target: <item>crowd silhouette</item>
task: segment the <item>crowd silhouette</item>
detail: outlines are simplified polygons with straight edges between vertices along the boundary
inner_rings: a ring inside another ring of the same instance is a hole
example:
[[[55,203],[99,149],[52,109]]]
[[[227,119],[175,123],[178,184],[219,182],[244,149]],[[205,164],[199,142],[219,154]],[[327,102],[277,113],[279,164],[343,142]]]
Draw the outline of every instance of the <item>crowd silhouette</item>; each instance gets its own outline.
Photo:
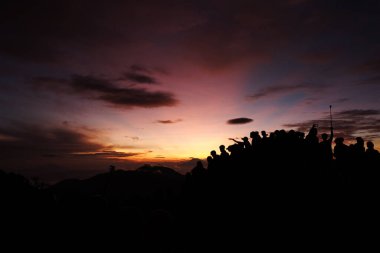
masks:
[[[106,175],[104,184],[99,184],[100,191],[95,194],[86,192],[79,187],[70,188],[69,192],[59,193],[54,187],[40,189],[31,185],[22,176],[0,172],[1,198],[3,209],[11,216],[20,213],[17,221],[44,220],[55,220],[42,228],[47,231],[58,231],[75,228],[71,236],[79,237],[85,233],[95,239],[94,245],[103,242],[112,243],[116,248],[122,244],[120,240],[127,234],[140,248],[150,252],[154,250],[158,252],[190,252],[197,251],[200,244],[220,245],[234,237],[247,242],[253,238],[245,238],[248,234],[245,229],[260,234],[254,237],[258,240],[276,240],[289,244],[299,244],[299,239],[312,244],[324,245],[331,242],[316,235],[319,229],[324,229],[324,235],[345,234],[358,224],[359,216],[361,221],[375,212],[378,199],[380,155],[370,140],[366,142],[360,137],[356,137],[356,143],[346,145],[343,137],[335,137],[332,126],[329,133],[318,134],[318,125],[313,125],[307,134],[297,131],[276,130],[272,133],[252,131],[248,137],[243,137],[227,147],[220,145],[218,151],[212,150],[206,160],[207,167],[200,160],[184,178],[181,191],[174,195],[173,189],[161,189],[149,197],[126,197],[121,194],[111,196],[107,193],[114,187],[112,184],[121,178],[120,173],[112,166]],[[149,181],[156,184],[153,178],[160,177],[162,173],[149,173]],[[298,238],[296,242],[289,238],[290,228],[299,230],[296,234],[290,234]],[[152,167],[147,166],[141,172],[152,171]],[[197,237],[189,243],[190,238]],[[179,179],[172,175],[171,179]],[[121,229],[123,234],[117,233]]]
[[[303,132],[295,131],[276,130],[269,135],[265,132],[252,131],[250,134],[251,142],[247,136],[240,140],[231,139],[236,143],[227,147],[219,145],[219,154],[213,149],[207,159],[207,168],[199,161],[194,169],[187,174],[188,182],[188,187],[193,188],[219,180],[229,181],[233,178],[241,180],[252,180],[259,179],[259,185],[270,184],[274,187],[279,187],[284,184],[291,184],[295,185],[302,184],[335,187],[375,187],[379,171],[380,154],[375,148],[373,142],[369,141],[365,144],[363,138],[357,136],[355,144],[345,145],[343,136],[334,138],[334,132],[332,126],[329,134],[323,132],[319,137],[317,125],[313,125],[306,136]]]
[[[239,140],[232,139],[235,143],[227,147],[220,145],[218,154],[214,149],[207,158],[207,168],[199,161],[195,168],[187,175],[185,201],[185,211],[190,218],[189,227],[204,227],[209,223],[209,229],[199,233],[206,239],[211,230],[219,238],[229,239],[222,233],[227,233],[223,227],[228,227],[235,231],[240,231],[238,224],[250,224],[250,229],[257,229],[262,233],[271,233],[274,226],[281,236],[272,237],[281,240],[289,241],[288,233],[295,228],[299,230],[295,236],[313,245],[325,245],[329,243],[315,234],[321,229],[323,235],[337,238],[344,235],[350,238],[358,231],[353,231],[359,223],[373,222],[372,217],[376,216],[379,186],[380,155],[371,141],[366,142],[359,136],[354,144],[346,145],[343,137],[335,137],[332,126],[329,133],[318,134],[318,125],[313,125],[307,134],[297,131],[276,130],[268,135],[265,131],[251,131],[250,138],[244,137]],[[346,232],[352,235],[347,236]],[[365,221],[366,216],[369,220]]]

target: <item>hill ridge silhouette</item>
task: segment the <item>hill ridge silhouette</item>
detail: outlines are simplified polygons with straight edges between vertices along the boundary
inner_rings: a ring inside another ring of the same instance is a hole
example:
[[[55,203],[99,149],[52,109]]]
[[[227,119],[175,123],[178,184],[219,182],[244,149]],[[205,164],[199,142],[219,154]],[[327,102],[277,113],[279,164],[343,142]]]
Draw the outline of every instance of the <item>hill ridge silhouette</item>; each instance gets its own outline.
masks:
[[[365,222],[371,222],[378,210],[377,203],[379,188],[379,180],[380,156],[372,142],[367,142],[367,149],[363,139],[358,137],[355,144],[345,146],[343,137],[334,138],[333,128],[329,134],[322,134],[322,141],[319,140],[318,128],[313,125],[307,134],[296,131],[277,130],[271,133],[252,131],[248,137],[244,137],[227,147],[221,145],[218,152],[212,150],[207,158],[207,168],[199,160],[193,170],[184,176],[167,167],[145,165],[132,171],[117,170],[111,166],[110,171],[82,180],[71,179],[62,181],[48,188],[37,188],[21,176],[10,173],[0,172],[1,198],[4,210],[11,216],[17,214],[21,217],[35,217],[31,219],[21,219],[21,228],[36,218],[40,221],[55,221],[54,226],[50,223],[41,227],[59,233],[68,228],[80,228],[71,237],[79,237],[85,233],[100,241],[109,242],[114,246],[122,246],[122,235],[131,236],[143,251],[158,250],[162,252],[185,251],[197,251],[197,247],[204,243],[211,245],[237,237],[245,238],[240,226],[251,226],[261,233],[271,235],[266,239],[275,238],[282,242],[289,239],[287,229],[297,228],[296,236],[315,244],[327,245],[328,240],[321,240],[317,232],[320,228],[330,236],[337,233],[345,236],[349,233],[356,234],[353,229]],[[186,238],[192,238],[196,234],[198,240],[189,245]],[[313,234],[312,238],[304,238],[308,234]],[[217,237],[217,241],[212,241],[211,237]],[[125,234],[117,233],[121,229]]]

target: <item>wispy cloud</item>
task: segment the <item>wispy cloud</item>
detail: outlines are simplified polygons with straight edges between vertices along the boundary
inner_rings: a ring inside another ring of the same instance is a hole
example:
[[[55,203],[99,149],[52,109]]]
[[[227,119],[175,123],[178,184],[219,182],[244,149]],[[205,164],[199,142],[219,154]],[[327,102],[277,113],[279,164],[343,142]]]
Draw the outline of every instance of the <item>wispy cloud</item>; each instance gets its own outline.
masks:
[[[129,152],[121,152],[110,150],[104,150],[97,152],[81,153],[77,153],[71,154],[78,157],[95,157],[111,159],[119,158],[123,158],[135,156],[140,155],[145,153]]]
[[[352,110],[346,110],[337,112],[333,114],[333,123],[334,131],[336,136],[341,136],[353,139],[356,136],[361,136],[366,138],[373,139],[380,138],[380,110],[365,109],[367,110],[359,109],[354,109]],[[313,124],[318,124],[320,130],[328,132],[330,127],[330,119],[328,115],[327,116],[314,120],[309,120],[301,122],[296,123],[284,124],[283,126],[287,128],[292,128],[296,129],[300,131],[307,132]]]
[[[342,119],[349,118],[360,118],[368,116],[375,116],[380,115],[380,110],[368,109],[365,110],[361,109],[355,109],[351,110],[346,110],[338,112],[335,114],[333,115],[338,118],[344,118]]]
[[[138,141],[141,139],[137,136],[126,136],[124,137],[132,140],[134,141]]]
[[[159,82],[154,75],[157,71],[155,69],[151,69],[145,66],[141,65],[138,65],[134,64],[136,65],[131,65],[128,70],[124,73],[121,75],[123,76],[116,80],[121,81],[128,81],[133,83],[134,84],[159,84]]]
[[[0,139],[0,157],[1,163],[0,170],[6,170],[15,171],[29,177],[37,176],[45,181],[52,181],[61,180],[68,177],[87,177],[96,173],[104,172],[107,167],[111,164],[116,165],[120,168],[136,168],[136,163],[133,158],[139,156],[149,153],[149,151],[143,150],[136,152],[135,149],[141,149],[141,146],[122,146],[106,145],[94,140],[94,136],[99,136],[102,134],[93,128],[91,131],[79,128],[63,126],[53,127],[34,125],[18,122],[9,122],[6,124],[2,123],[0,126],[0,136],[6,136]]]
[[[324,87],[322,86],[318,86],[318,87],[308,84],[299,84],[295,85],[280,85],[267,87],[259,90],[254,94],[253,95],[249,95],[248,97],[251,101],[255,101],[261,99],[269,97],[269,98],[275,96],[301,90],[320,90]]]
[[[161,91],[151,91],[144,88],[128,87],[121,87],[117,85],[110,80],[87,75],[72,75],[70,79],[66,79],[50,77],[37,77],[32,80],[32,83],[40,89],[62,93],[78,95],[82,97],[102,101],[117,107],[127,108],[140,107],[148,108],[166,106],[174,106],[179,102],[172,93]]]
[[[138,73],[128,72],[123,75],[123,76],[125,80],[128,80],[136,83],[147,84],[158,84],[158,82],[154,77],[144,74]]]
[[[85,133],[76,129],[59,127],[48,128],[35,125],[30,125],[23,123],[12,123],[11,126],[4,126],[0,127],[0,136],[4,136],[7,138],[0,138],[0,156],[5,159],[14,158],[21,159],[25,159],[29,158],[38,159],[42,157],[49,158],[58,157],[63,159],[68,158],[71,156],[93,156],[110,159],[115,158],[129,157],[141,154],[141,153],[120,152],[112,150],[113,146],[107,146],[91,140],[91,137]],[[133,146],[128,146],[129,148],[133,148]]]
[[[177,123],[183,121],[182,119],[177,119],[173,120],[157,120],[156,123],[167,124],[172,124]]]

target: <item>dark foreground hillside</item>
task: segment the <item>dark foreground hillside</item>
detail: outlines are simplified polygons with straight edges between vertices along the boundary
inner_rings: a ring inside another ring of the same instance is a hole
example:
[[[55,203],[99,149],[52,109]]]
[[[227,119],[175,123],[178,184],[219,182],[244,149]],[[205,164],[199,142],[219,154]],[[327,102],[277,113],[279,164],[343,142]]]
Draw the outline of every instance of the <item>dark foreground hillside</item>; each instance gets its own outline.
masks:
[[[200,161],[188,175],[183,176],[168,168],[145,166],[134,171],[115,170],[84,180],[66,180],[46,189],[33,186],[22,176],[1,172],[0,177],[3,226],[6,236],[17,241],[31,240],[36,246],[51,243],[61,248],[76,249],[103,249],[109,251],[142,252],[191,252],[227,250],[237,252],[259,249],[272,250],[341,250],[358,248],[362,250],[376,241],[371,231],[377,228],[378,217],[380,156],[371,142],[365,143],[363,139],[357,137],[357,143],[347,146],[342,138],[335,138],[333,146],[333,133],[322,135],[322,141],[319,140],[317,130],[313,127],[307,135],[294,131],[276,131],[271,134],[252,132],[249,139],[245,137],[227,148],[221,146],[218,152],[212,150],[206,168]]]

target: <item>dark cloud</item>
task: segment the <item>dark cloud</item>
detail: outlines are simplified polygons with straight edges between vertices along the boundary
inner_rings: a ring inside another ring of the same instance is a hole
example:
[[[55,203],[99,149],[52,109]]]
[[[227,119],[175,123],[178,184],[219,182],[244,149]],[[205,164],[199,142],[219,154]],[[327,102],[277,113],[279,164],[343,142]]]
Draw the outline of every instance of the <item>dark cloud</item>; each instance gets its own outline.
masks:
[[[123,75],[124,80],[126,80],[131,81],[135,83],[150,84],[158,84],[158,82],[154,77],[144,74],[140,73],[128,72]]]
[[[378,26],[378,1],[351,1],[343,3],[339,1],[315,1],[299,0],[277,1],[255,1],[237,0],[232,4],[228,1],[152,1],[119,1],[113,2],[81,0],[75,1],[57,1],[53,3],[48,1],[31,2],[25,1],[8,1],[0,10],[1,31],[0,49],[1,53],[24,59],[39,61],[50,61],[65,56],[69,58],[74,54],[87,53],[107,47],[112,48],[116,46],[126,51],[143,42],[155,43],[161,48],[172,48],[174,42],[185,48],[184,53],[198,59],[200,64],[205,64],[215,68],[227,66],[248,58],[258,58],[262,55],[269,56],[290,45],[304,43],[305,47],[314,44],[341,44],[358,35],[363,38],[377,35],[372,28]],[[319,39],[322,33],[326,38],[333,37],[336,41]],[[178,36],[161,36],[178,33]],[[372,40],[374,44],[378,40]]]
[[[5,158],[20,158],[33,157],[37,158],[41,156],[60,156],[67,155],[79,152],[83,152],[96,151],[102,148],[102,145],[89,141],[87,137],[83,134],[72,130],[61,128],[57,128],[47,129],[35,126],[22,124],[12,124],[12,127],[0,127],[0,134],[10,137],[12,140],[4,140],[0,141],[1,155]]]
[[[237,118],[231,119],[227,121],[227,124],[246,124],[254,121],[253,120],[253,119],[243,117],[241,118]]]
[[[52,128],[42,127],[34,125],[30,125],[19,123],[14,123],[9,126],[4,126],[0,127],[0,136],[4,136],[4,138],[0,138],[0,155],[5,159],[14,158],[18,159],[46,157],[54,157],[67,158],[74,155],[91,155],[105,158],[126,157],[139,154],[137,153],[130,153],[118,152],[111,150],[107,147],[99,143],[92,141],[88,135],[78,130],[67,128],[58,127]]]
[[[131,65],[129,69],[131,70],[129,71],[135,72],[139,72],[152,73],[152,71],[147,67],[142,65],[134,64],[132,65]]]
[[[359,109],[356,109],[352,110],[346,110],[338,112],[334,114],[334,117],[339,118],[353,118],[369,116],[373,116],[380,115],[380,110],[366,109],[368,110]]]
[[[353,110],[346,110],[337,112],[333,114],[333,124],[334,128],[335,136],[342,136],[349,139],[353,139],[357,136],[361,136],[369,139],[373,139],[380,138],[380,110],[369,110],[355,109]],[[304,132],[308,132],[310,128],[313,124],[318,124],[320,131],[329,132],[330,124],[330,119],[328,115],[327,116],[314,120],[310,120],[302,122],[296,123],[287,124],[283,125],[283,127],[296,129]]]
[[[337,1],[317,1],[295,0],[293,1],[234,1],[234,5],[226,1],[222,1],[216,5],[209,7],[213,12],[204,23],[199,25],[189,33],[183,35],[184,40],[183,44],[189,54],[189,58],[196,58],[197,63],[206,65],[205,67],[215,69],[224,69],[234,64],[240,64],[248,62],[255,64],[267,63],[279,56],[278,52],[286,51],[286,56],[298,54],[305,50],[312,51],[316,48],[322,48],[329,52],[341,47],[343,54],[354,54],[345,46],[347,39],[355,39],[357,32],[361,32],[364,43],[375,45],[376,41],[372,38],[379,35],[370,28],[379,24],[378,15],[379,4],[374,1],[369,2],[351,1],[347,3],[337,4]],[[326,63],[333,59],[333,55],[328,53],[323,55],[316,50],[317,54],[305,55],[304,60],[315,63]],[[305,45],[300,48],[296,45]],[[293,51],[289,54],[288,49]]]
[[[96,152],[84,153],[80,153],[74,154],[75,156],[82,157],[97,157],[110,159],[119,158],[123,158],[135,156],[140,155],[145,153],[129,152],[120,152],[109,150],[101,150],[103,151]]]
[[[48,77],[37,77],[32,80],[32,82],[37,88],[58,92],[62,92],[79,95],[83,97],[103,101],[115,106],[124,108],[141,107],[148,108],[166,106],[175,106],[178,102],[172,93],[160,91],[150,91],[144,88],[126,87],[120,87],[111,81],[107,79],[92,76],[74,75],[69,79],[64,79]]]
[[[2,40],[0,40],[0,52],[26,61],[43,62],[55,62],[59,60],[60,56],[64,55],[64,50],[62,50],[64,44],[72,44],[82,40],[90,41],[100,37],[100,36],[94,17],[91,16],[89,11],[80,13],[80,7],[84,11],[82,4],[74,4],[64,3],[59,1],[53,4],[43,1],[32,3],[28,1],[18,1],[13,3],[9,2],[3,6],[0,11]],[[104,35],[112,33],[104,30]],[[86,28],[89,30],[85,33]]]
[[[134,169],[134,162],[127,159],[147,152],[123,152],[117,151],[117,147],[107,146],[92,140],[92,135],[100,135],[95,130],[87,131],[80,129],[64,127],[50,127],[34,125],[16,122],[12,122],[5,125],[0,125],[0,150],[1,170],[7,170],[20,173],[29,177],[33,177],[37,176],[45,181],[54,181],[69,177],[79,177],[92,175],[104,171],[111,164],[116,164],[124,168],[130,167]],[[130,148],[138,148],[140,147],[128,146]]]
[[[157,120],[156,123],[167,124],[172,124],[177,123],[183,121],[182,119],[178,119],[174,120]]]
[[[275,95],[283,94],[294,91],[301,90],[310,89],[313,87],[307,84],[299,84],[297,85],[282,85],[267,87],[260,90],[256,93],[252,95],[248,96],[249,99],[255,101],[262,98],[271,97]]]
[[[148,67],[144,65],[139,65],[135,64],[130,66],[128,71],[124,73],[121,77],[116,80],[119,81],[125,81],[129,82],[133,84],[160,84],[160,83],[155,76],[155,75],[159,74],[160,75],[164,74],[167,75],[168,73],[167,71],[161,68],[157,67]]]
[[[75,55],[88,55],[92,52],[97,52],[113,48],[122,48],[126,51],[130,45],[134,45],[156,37],[161,34],[179,31],[191,27],[196,18],[189,4],[184,5],[180,2],[164,1],[118,1],[111,3],[101,1],[79,0],[57,1],[53,3],[46,1],[39,1],[34,3],[24,0],[4,4],[0,10],[0,31],[2,35],[0,42],[0,54],[14,57],[23,61],[43,63],[52,62],[61,62],[63,58],[69,58]]]

